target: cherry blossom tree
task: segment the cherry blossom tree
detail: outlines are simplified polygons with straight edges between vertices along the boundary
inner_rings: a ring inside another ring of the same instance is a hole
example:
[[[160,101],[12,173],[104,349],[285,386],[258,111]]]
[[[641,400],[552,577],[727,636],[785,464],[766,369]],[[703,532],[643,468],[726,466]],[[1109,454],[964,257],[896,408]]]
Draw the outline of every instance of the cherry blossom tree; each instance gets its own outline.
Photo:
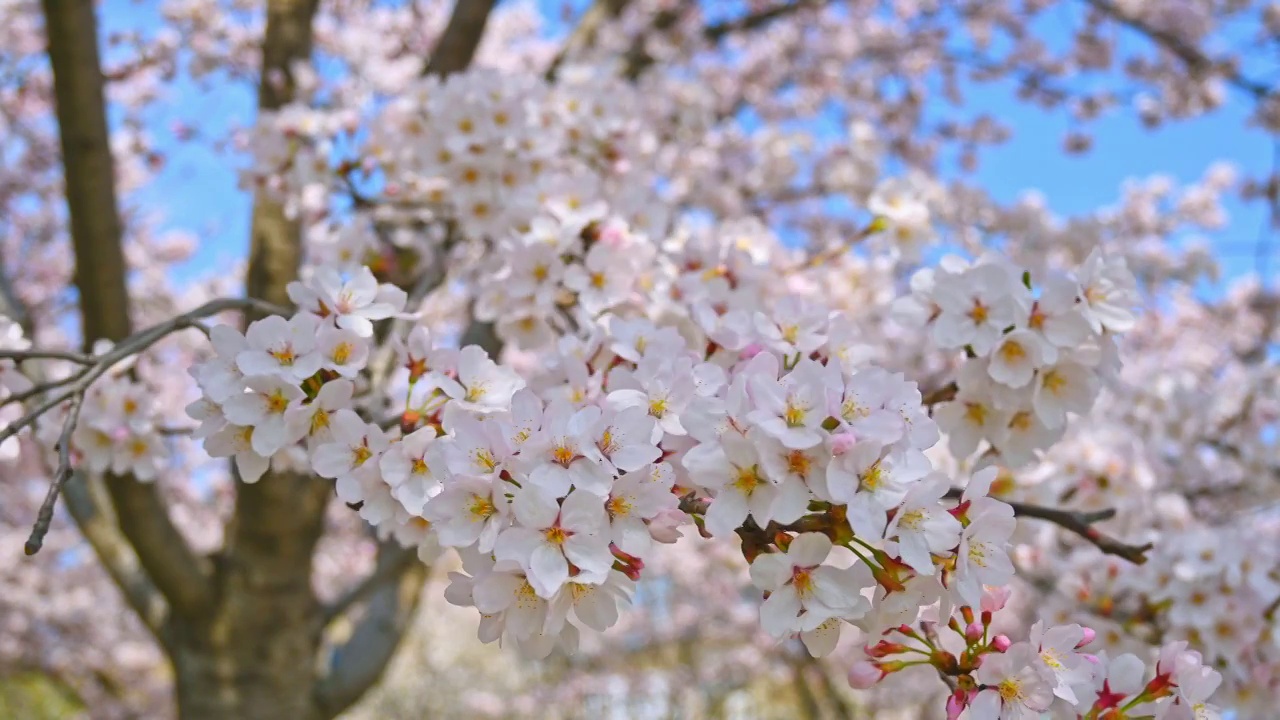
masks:
[[[983,149],[1014,131],[963,97],[971,84],[1013,80],[1022,99],[1072,117],[1066,152],[1088,152],[1090,120],[1131,109],[1150,126],[1214,112],[1235,94],[1267,134],[1280,128],[1275,95],[1253,59],[1276,43],[1280,11],[1264,2],[1058,0],[968,3],[784,0],[734,3],[598,0],[549,25],[532,6],[485,1],[380,3],[361,0],[168,0],[156,27],[104,35],[91,0],[0,2],[3,238],[0,245],[0,461],[5,484],[1,668],[47,672],[73,689],[95,715],[328,719],[346,711],[380,679],[424,596],[473,611],[478,643],[500,643],[505,657],[558,670],[509,694],[425,699],[436,712],[540,714],[594,697],[643,650],[675,649],[641,687],[612,693],[616,701],[658,689],[671,713],[709,713],[755,678],[789,678],[808,716],[886,702],[974,720],[1041,717],[1128,718],[1268,717],[1280,670],[1274,623],[1280,592],[1274,528],[1275,336],[1280,307],[1263,271],[1207,301],[1196,285],[1218,271],[1211,252],[1180,237],[1222,226],[1227,193],[1275,207],[1278,181],[1214,166],[1193,186],[1136,181],[1114,208],[1062,219],[1034,200],[1002,205],[970,181]],[[170,143],[201,144],[236,166],[253,201],[248,259],[240,271],[178,282],[172,268],[193,253],[193,235],[162,231],[144,202]],[[207,136],[199,127],[157,127],[164,89],[181,81],[203,92],[257,88],[255,126]],[[1049,14],[1073,29],[1065,49],[1038,35]]]

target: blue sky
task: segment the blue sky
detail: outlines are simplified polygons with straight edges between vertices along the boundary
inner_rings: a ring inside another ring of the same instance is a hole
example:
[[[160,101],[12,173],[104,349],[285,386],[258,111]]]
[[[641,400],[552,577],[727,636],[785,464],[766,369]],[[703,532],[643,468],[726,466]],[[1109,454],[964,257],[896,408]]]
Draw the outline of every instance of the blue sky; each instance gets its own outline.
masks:
[[[1001,201],[1011,201],[1030,189],[1045,194],[1050,207],[1061,214],[1081,213],[1117,200],[1124,179],[1162,173],[1182,183],[1196,180],[1215,160],[1230,160],[1249,175],[1258,176],[1270,169],[1272,145],[1266,134],[1246,128],[1249,99],[1233,93],[1227,107],[1209,117],[1172,124],[1153,132],[1141,128],[1132,112],[1120,111],[1091,124],[1095,149],[1082,156],[1067,156],[1059,149],[1070,124],[1064,112],[1046,112],[1015,100],[1011,83],[965,87],[970,108],[988,111],[1015,130],[1010,142],[984,151],[974,180]],[[157,182],[136,198],[149,207],[163,209],[163,226],[191,229],[201,238],[200,250],[185,270],[197,275],[244,257],[248,246],[249,197],[237,188],[236,171],[224,159],[197,146],[165,139],[171,121],[195,125],[209,135],[223,134],[233,124],[251,124],[255,107],[252,90],[242,85],[231,88],[219,83],[215,93],[205,93],[187,81],[170,87],[168,98],[155,109],[158,143],[170,156]],[[1229,277],[1252,271],[1255,265],[1254,248],[1266,218],[1260,206],[1229,202],[1230,226],[1210,237]],[[138,3],[134,0],[105,0],[102,11],[104,31],[125,27],[157,28],[157,3]],[[1067,39],[1049,17],[1038,28],[1052,45]],[[561,0],[538,0],[553,18],[558,16]],[[581,7],[585,0],[573,0],[573,5]]]

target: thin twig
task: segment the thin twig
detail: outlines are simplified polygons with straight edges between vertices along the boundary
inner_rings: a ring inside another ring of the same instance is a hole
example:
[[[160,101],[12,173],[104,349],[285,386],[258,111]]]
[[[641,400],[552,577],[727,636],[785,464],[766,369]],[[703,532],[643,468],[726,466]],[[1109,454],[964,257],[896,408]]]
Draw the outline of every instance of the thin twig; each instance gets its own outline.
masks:
[[[2,401],[0,401],[0,407],[13,403],[20,403],[49,391],[66,385],[76,380],[79,376],[74,374],[57,380],[42,382],[34,385],[29,389],[20,393],[12,394]]]
[[[22,361],[36,359],[65,360],[84,365],[92,365],[97,361],[93,356],[68,351],[46,350],[0,350],[0,359],[10,359],[16,361]]]
[[[142,352],[169,335],[182,329],[199,326],[195,321],[224,311],[252,309],[273,314],[288,314],[285,310],[269,303],[251,298],[225,298],[208,302],[193,310],[160,323],[130,336],[96,358],[95,363],[84,368],[67,379],[57,382],[53,387],[70,386],[0,431],[0,444],[36,421],[39,417],[77,395],[85,392],[91,384],[122,360]],[[31,391],[22,394],[24,398],[31,396]]]
[[[1192,72],[1216,73],[1225,78],[1230,84],[1260,100],[1271,95],[1271,88],[1261,83],[1243,76],[1231,63],[1215,61],[1206,55],[1199,49],[1173,34],[1151,25],[1144,20],[1129,14],[1110,0],[1083,0],[1091,7],[1121,24],[1149,38],[1181,60]]]
[[[544,78],[549,82],[555,80],[561,67],[570,55],[582,48],[589,48],[594,44],[600,28],[608,21],[619,17],[630,0],[597,0],[591,7],[586,10],[573,30],[553,59],[544,74]]]
[[[45,497],[38,511],[34,526],[24,546],[24,553],[29,556],[36,554],[41,548],[51,525],[55,505],[64,485],[70,478],[73,472],[71,461],[71,435],[77,423],[86,393],[82,390],[74,395],[56,447],[59,457],[59,464]]]
[[[380,564],[367,576],[345,593],[323,608],[321,615],[322,626],[326,626],[356,604],[366,599],[372,592],[383,584],[399,576],[402,571],[418,560],[416,554],[407,550],[394,555],[391,562]]]
[[[1013,508],[1015,516],[1032,518],[1050,522],[1083,538],[1106,554],[1118,556],[1135,564],[1142,564],[1146,562],[1146,553],[1154,547],[1151,543],[1137,545],[1124,542],[1103,533],[1094,526],[1096,523],[1113,518],[1117,512],[1112,508],[1094,511],[1080,511],[1052,508],[1029,503],[1001,500]],[[947,497],[957,499],[961,497],[964,489],[954,488],[947,493]]]

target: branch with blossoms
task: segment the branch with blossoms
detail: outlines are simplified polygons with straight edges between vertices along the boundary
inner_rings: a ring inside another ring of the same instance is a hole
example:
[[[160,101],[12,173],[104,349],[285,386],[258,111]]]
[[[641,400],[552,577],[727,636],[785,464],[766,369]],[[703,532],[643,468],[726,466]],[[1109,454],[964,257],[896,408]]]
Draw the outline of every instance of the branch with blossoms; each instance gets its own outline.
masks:
[[[1115,508],[1110,508],[1093,511],[1079,511],[1047,507],[1029,503],[1014,501],[1005,501],[1013,510],[1016,516],[1044,520],[1084,538],[1104,553],[1117,556],[1136,564],[1143,564],[1146,560],[1146,554],[1154,547],[1152,543],[1137,545],[1124,542],[1107,535],[1093,526],[1097,523],[1113,518],[1116,514]],[[965,491],[959,488],[954,488],[947,492],[947,497],[957,499],[962,497]]]
[[[1006,588],[985,591],[980,606],[962,606],[944,616],[946,621],[907,623],[885,629],[881,639],[864,647],[864,657],[851,667],[848,680],[853,688],[869,689],[889,675],[913,667],[932,667],[951,690],[946,703],[947,717],[956,718],[966,711],[975,719],[1034,717],[1055,709],[1082,720],[1102,720],[1133,717],[1188,717],[1221,718],[1220,710],[1206,702],[1223,678],[1184,642],[1168,643],[1162,648],[1149,681],[1145,662],[1132,653],[1112,658],[1090,654],[1086,649],[1096,638],[1095,630],[1075,624],[1046,627],[1042,621],[1032,626],[1028,641],[1013,643],[1007,636],[992,632],[993,619],[1011,596]],[[940,628],[951,632],[943,638]]]
[[[369,147],[369,168],[388,173],[386,187],[426,189],[460,239],[486,251],[464,268],[473,321],[456,348],[403,312],[446,276],[442,264],[413,285],[382,282],[367,264],[366,204],[341,236],[314,243],[310,271],[286,288],[297,311],[209,330],[213,356],[191,370],[202,397],[187,409],[209,456],[232,458],[244,494],[282,487],[281,467],[316,474],[378,534],[382,571],[341,598],[320,621],[374,597],[403,618],[390,582],[414,555],[427,562],[446,547],[463,557],[446,598],[481,613],[480,638],[535,656],[576,648],[582,633],[606,631],[630,602],[656,543],[673,542],[688,523],[713,540],[738,538],[760,598],[760,625],[778,640],[798,638],[813,656],[828,655],[848,625],[874,634],[982,605],[987,591],[1012,582],[1011,541],[1018,514],[1049,520],[1139,563],[1146,548],[1124,548],[1092,528],[1104,516],[1006,503],[988,495],[995,468],[962,479],[936,469],[927,452],[946,436],[954,455],[1018,468],[1053,446],[1074,416],[1085,414],[1117,367],[1116,336],[1133,325],[1134,281],[1124,260],[1099,249],[1072,273],[1039,276],[1000,257],[950,258],[917,276],[894,312],[906,326],[963,361],[955,381],[925,394],[908,376],[866,363],[864,328],[804,286],[808,276],[860,243],[905,267],[936,241],[927,206],[905,183],[887,183],[868,203],[872,221],[811,263],[789,263],[752,229],[729,226],[670,234],[660,198],[646,183],[643,108],[609,84],[578,77],[556,84],[479,73],[426,79],[405,104],[391,104],[372,134],[395,139],[414,127],[457,128],[414,149]],[[154,478],[160,455],[133,431],[140,412],[137,391],[124,377],[112,386],[108,414],[88,397],[95,360],[64,384],[45,412],[73,401],[56,446],[65,459],[97,474],[120,467],[142,481]],[[969,656],[945,656],[937,625],[904,632],[955,684],[956,702],[976,709],[1022,697],[1022,686],[1001,674],[1009,651],[968,618],[960,633]],[[304,187],[331,187],[325,142],[296,141],[301,121],[264,118],[262,172],[285,199]],[[387,629],[368,623],[356,646],[391,652]],[[406,240],[411,249],[436,249],[440,237]],[[529,202],[495,203],[527,184]],[[338,688],[325,707],[341,707],[352,694]],[[27,358],[28,362],[76,362],[82,358]],[[415,203],[406,189],[395,202]]]
[[[1,444],[66,402],[69,406],[55,448],[59,459],[50,487],[39,509],[33,528],[25,545],[25,554],[32,555],[39,551],[52,521],[54,507],[63,487],[74,471],[71,452],[72,433],[76,430],[87,393],[96,381],[134,356],[144,352],[168,336],[183,329],[193,328],[209,332],[196,321],[230,310],[252,309],[259,312],[281,314],[287,311],[264,302],[251,299],[228,298],[211,301],[197,308],[138,332],[101,353],[93,356],[59,351],[36,351],[24,349],[0,349],[0,362],[20,362],[34,359],[70,361],[83,367],[58,379],[38,384],[25,383],[7,386],[12,393],[0,405],[23,402],[56,390],[52,396],[41,402],[17,420],[0,429]]]

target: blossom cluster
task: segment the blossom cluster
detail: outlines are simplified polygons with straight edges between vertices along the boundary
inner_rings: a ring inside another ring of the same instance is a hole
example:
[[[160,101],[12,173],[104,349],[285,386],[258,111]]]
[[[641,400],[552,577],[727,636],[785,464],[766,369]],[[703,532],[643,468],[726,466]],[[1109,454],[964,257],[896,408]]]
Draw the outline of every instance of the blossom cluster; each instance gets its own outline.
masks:
[[[768,595],[760,613],[764,629],[780,638],[799,635],[816,656],[830,652],[848,621],[880,629],[888,616],[914,618],[927,604],[976,605],[985,586],[1007,584],[1013,573],[1007,545],[1016,524],[1011,507],[985,494],[996,473],[993,467],[971,478],[957,505],[947,506],[953,482],[923,454],[941,437],[916,386],[900,374],[848,361],[848,321],[803,298],[787,294],[770,303],[749,291],[754,263],[746,255],[738,273],[723,263],[734,255],[721,248],[715,266],[687,262],[690,246],[676,246],[659,262],[621,220],[606,218],[570,228],[548,220],[566,251],[543,239],[529,247],[547,250],[522,278],[505,268],[500,285],[523,300],[573,293],[570,302],[545,303],[543,320],[564,317],[546,371],[527,380],[477,347],[441,348],[420,325],[398,347],[403,411],[388,423],[368,419],[383,403],[356,393],[357,376],[372,352],[373,323],[403,310],[404,294],[376,281],[367,267],[347,280],[325,269],[289,289],[300,310],[292,319],[270,317],[251,324],[244,336],[224,326],[214,329],[215,358],[192,370],[205,396],[190,408],[211,455],[234,456],[244,481],[255,481],[275,455],[292,452],[305,439],[305,459],[318,475],[336,480],[337,494],[380,531],[431,554],[437,545],[459,548],[467,562],[449,597],[476,606],[487,619],[481,634],[544,655],[558,642],[573,648],[579,626],[601,631],[616,621],[654,539],[671,541],[675,525],[691,520],[710,537],[741,536],[754,583]],[[627,309],[644,290],[669,295],[691,323],[665,326]],[[564,270],[565,284],[546,289],[538,283],[562,276],[547,269],[571,250],[585,253],[587,270]],[[628,285],[647,258],[651,268],[674,268],[674,284]],[[579,311],[562,317],[565,304]]]
[[[866,657],[849,668],[849,683],[856,688],[870,688],[889,675],[916,666],[930,666],[954,680],[946,706],[948,718],[968,717],[972,720],[1031,720],[1053,710],[1056,715],[1096,720],[1100,718],[1152,717],[1161,720],[1218,720],[1223,712],[1208,701],[1223,679],[1186,641],[1170,642],[1160,649],[1149,681],[1145,661],[1130,652],[1111,658],[1106,651],[1093,651],[1096,633],[1092,628],[1075,624],[1048,626],[1042,621],[1032,626],[1028,640],[1014,643],[1007,636],[990,631],[994,614],[1004,608],[1009,590],[991,589],[985,592],[978,613],[966,606],[944,623],[924,622],[918,628],[907,624],[885,631],[885,638],[865,648]],[[952,632],[940,638],[938,627]]]
[[[1080,414],[1090,409],[1104,379],[1114,377],[1119,365],[1115,335],[1132,328],[1137,297],[1134,279],[1122,258],[1108,257],[1095,249],[1075,274],[1052,273],[1035,285],[1030,274],[995,256],[985,256],[972,265],[951,257],[937,270],[923,269],[912,278],[913,294],[900,302],[898,309],[904,317],[929,325],[933,341],[941,348],[965,351],[968,358],[957,374],[955,398],[937,407],[936,418],[948,436],[950,451],[958,458],[968,458],[985,442],[994,461],[1010,468],[1022,467],[1063,436],[1068,413]]]

